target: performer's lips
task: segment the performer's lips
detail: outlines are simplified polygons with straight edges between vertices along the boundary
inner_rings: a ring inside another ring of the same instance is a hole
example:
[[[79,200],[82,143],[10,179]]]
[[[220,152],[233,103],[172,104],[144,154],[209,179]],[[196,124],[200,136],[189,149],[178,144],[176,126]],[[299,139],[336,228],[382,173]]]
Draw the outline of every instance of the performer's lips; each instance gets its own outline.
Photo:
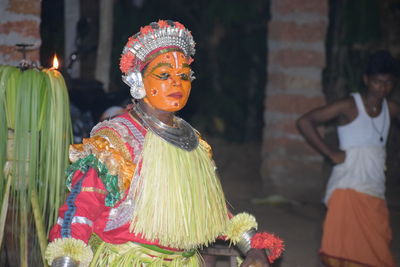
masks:
[[[167,96],[174,98],[179,99],[183,97],[183,94],[180,92],[177,92],[170,94]]]

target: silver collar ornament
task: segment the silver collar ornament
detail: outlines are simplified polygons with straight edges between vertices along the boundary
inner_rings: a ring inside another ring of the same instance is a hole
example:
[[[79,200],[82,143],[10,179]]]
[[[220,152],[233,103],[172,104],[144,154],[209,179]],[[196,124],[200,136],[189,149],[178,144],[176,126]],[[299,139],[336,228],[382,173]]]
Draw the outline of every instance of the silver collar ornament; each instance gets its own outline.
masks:
[[[175,146],[187,151],[191,151],[195,149],[199,144],[198,136],[194,128],[192,128],[190,124],[178,117],[174,116],[174,122],[176,125],[176,127],[172,127],[164,123],[155,117],[148,114],[141,108],[141,102],[137,103],[134,103],[133,110],[138,116],[142,121],[145,127],[169,143]]]

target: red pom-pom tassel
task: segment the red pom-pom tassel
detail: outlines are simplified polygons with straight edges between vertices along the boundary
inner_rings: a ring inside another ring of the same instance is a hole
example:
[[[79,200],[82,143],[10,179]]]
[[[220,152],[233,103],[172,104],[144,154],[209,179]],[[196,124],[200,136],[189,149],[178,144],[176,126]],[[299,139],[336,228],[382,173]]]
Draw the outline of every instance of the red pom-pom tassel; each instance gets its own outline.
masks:
[[[261,233],[257,233],[252,237],[251,242],[251,246],[252,248],[263,249],[268,249],[268,254],[267,252],[269,262],[272,263],[278,258],[279,258],[282,253],[284,250],[284,245],[283,240],[282,240],[278,237],[272,234],[265,232],[259,232]]]

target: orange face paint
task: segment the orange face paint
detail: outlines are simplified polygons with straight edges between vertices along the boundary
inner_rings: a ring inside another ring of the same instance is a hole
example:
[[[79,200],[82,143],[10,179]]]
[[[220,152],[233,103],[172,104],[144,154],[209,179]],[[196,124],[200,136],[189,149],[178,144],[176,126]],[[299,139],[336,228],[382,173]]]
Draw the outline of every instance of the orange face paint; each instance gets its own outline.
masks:
[[[174,52],[169,52],[159,55],[149,63],[143,75],[143,81],[146,92],[145,102],[154,108],[157,109],[170,112],[174,112],[183,108],[186,104],[190,94],[191,87],[190,72],[190,68],[187,62],[187,59],[182,52],[172,51]]]

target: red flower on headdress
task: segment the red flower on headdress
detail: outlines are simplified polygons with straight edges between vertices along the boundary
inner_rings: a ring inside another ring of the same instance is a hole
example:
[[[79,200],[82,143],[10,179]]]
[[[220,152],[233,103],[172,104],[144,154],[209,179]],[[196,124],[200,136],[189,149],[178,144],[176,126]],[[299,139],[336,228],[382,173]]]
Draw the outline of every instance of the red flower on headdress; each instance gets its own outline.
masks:
[[[273,263],[275,259],[279,258],[281,254],[284,250],[284,245],[282,240],[274,235],[266,232],[259,232],[261,233],[257,233],[252,237],[251,242],[251,246],[252,248],[263,249],[267,249],[268,251],[268,259],[270,263]]]
[[[134,63],[135,55],[129,51],[122,55],[122,56],[120,60],[120,70],[125,74],[127,74],[133,67]]]
[[[142,26],[140,30],[141,34],[146,35],[146,34],[154,32],[153,28],[149,25],[143,27]]]
[[[125,46],[128,47],[132,47],[134,43],[135,43],[139,40],[136,38],[130,37],[129,36],[128,41]]]
[[[175,26],[176,28],[184,30],[185,28],[186,27],[182,24],[178,22],[175,22]]]
[[[158,24],[160,27],[161,28],[169,27],[169,23],[168,25],[167,21],[163,20],[159,20],[158,23]]]

